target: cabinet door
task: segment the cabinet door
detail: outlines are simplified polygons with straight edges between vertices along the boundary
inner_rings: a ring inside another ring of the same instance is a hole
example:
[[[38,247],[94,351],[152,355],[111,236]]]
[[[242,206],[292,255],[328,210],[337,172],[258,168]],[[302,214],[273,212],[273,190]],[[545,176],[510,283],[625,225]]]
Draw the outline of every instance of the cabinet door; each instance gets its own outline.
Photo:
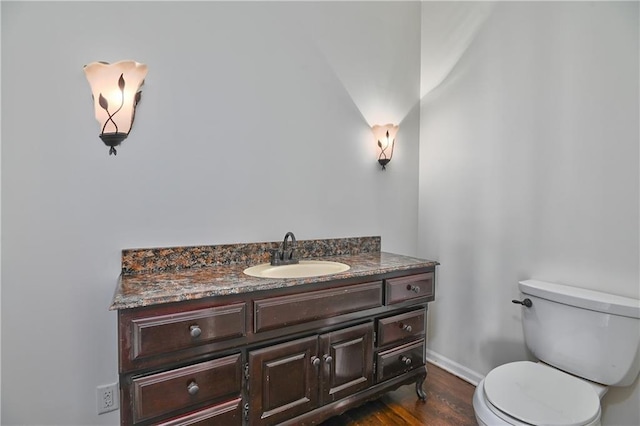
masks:
[[[373,384],[373,323],[364,324],[325,334],[320,336],[321,362],[322,367],[321,392],[320,390],[322,404],[330,403],[356,392],[367,388]]]
[[[249,416],[249,425],[267,425],[276,424],[315,408],[318,402],[318,371],[315,365],[319,363],[317,359],[318,339],[317,336],[301,339],[249,352],[249,393],[250,397]]]

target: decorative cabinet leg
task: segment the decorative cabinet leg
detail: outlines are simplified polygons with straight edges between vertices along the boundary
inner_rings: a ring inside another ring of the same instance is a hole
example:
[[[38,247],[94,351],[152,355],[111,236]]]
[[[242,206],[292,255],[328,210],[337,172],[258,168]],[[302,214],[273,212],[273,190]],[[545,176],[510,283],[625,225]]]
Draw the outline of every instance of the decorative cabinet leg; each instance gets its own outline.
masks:
[[[426,401],[426,393],[423,389],[423,385],[426,379],[427,373],[425,368],[425,372],[424,375],[419,376],[416,380],[416,392],[419,399],[423,401]]]

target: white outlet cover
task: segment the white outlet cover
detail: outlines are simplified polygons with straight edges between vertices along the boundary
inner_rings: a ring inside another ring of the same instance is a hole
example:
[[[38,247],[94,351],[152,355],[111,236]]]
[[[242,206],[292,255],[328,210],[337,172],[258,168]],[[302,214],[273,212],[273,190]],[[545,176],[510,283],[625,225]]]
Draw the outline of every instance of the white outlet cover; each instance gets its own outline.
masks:
[[[97,413],[102,414],[116,410],[119,408],[119,398],[118,387],[117,383],[112,383],[114,384],[101,385],[97,387],[96,394]]]

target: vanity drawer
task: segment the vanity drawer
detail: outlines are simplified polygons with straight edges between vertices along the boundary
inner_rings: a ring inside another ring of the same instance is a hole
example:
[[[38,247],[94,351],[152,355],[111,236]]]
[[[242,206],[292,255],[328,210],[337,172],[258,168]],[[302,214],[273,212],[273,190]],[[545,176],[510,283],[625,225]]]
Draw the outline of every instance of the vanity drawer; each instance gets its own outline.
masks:
[[[258,332],[320,319],[329,318],[344,314],[382,306],[382,290],[381,281],[373,282],[325,290],[305,292],[297,294],[258,300],[254,302],[255,331]]]
[[[242,426],[241,398],[236,399],[195,412],[191,413],[159,423],[158,426],[206,426],[215,424],[229,426]]]
[[[426,309],[422,309],[413,311],[378,320],[377,331],[378,340],[377,345],[380,347],[396,342],[419,336],[424,336],[426,316]]]
[[[407,344],[382,352],[378,353],[377,358],[377,381],[380,382],[408,371],[424,365],[425,349],[425,342],[422,338],[421,340]]]
[[[423,298],[427,301],[434,301],[434,272],[427,273],[389,279],[385,280],[385,284],[386,304],[389,305],[399,303],[410,300]]]
[[[244,336],[246,332],[245,318],[246,308],[245,302],[228,305],[158,316],[138,318],[131,321],[132,327],[132,359],[136,359],[166,353],[220,340]]]
[[[175,410],[181,409],[227,397],[236,397],[240,395],[242,383],[241,366],[241,357],[239,353],[230,356],[164,372],[132,379],[132,396],[134,411],[134,422],[138,422],[167,414]]]

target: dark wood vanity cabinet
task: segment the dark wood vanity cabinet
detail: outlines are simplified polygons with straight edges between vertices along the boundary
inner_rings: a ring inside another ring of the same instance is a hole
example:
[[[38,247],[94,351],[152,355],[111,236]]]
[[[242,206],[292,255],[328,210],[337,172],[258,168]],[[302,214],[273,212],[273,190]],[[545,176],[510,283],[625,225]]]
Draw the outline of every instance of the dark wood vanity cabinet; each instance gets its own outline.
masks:
[[[131,309],[118,310],[121,402],[121,425],[234,425],[315,424],[405,384],[415,383],[418,398],[426,397],[421,387],[426,376],[425,361],[427,306],[434,298],[434,267],[387,274],[310,284]]]

